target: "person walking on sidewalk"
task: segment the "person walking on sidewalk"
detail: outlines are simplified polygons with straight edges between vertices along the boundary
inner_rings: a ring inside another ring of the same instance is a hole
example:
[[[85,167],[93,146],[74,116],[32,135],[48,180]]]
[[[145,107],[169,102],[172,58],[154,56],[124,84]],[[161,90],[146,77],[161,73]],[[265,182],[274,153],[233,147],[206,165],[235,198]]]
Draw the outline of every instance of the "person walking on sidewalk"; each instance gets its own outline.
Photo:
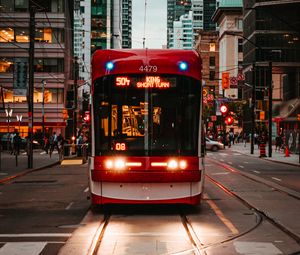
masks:
[[[275,151],[277,151],[278,150],[279,152],[282,146],[283,141],[282,137],[278,134],[275,139]]]
[[[20,153],[20,147],[22,140],[19,134],[19,132],[16,132],[16,133],[13,139],[14,155],[19,155]]]

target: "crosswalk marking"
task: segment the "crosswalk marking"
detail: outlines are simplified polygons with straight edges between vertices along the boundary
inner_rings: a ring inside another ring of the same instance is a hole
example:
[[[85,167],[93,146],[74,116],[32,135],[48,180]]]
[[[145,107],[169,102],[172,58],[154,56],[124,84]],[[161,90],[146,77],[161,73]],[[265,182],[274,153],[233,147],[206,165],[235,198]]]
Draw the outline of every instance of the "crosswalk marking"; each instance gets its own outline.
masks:
[[[69,233],[24,233],[20,234],[0,234],[0,238],[4,238],[17,237],[69,237],[73,234]]]
[[[274,244],[266,242],[247,242],[237,241],[233,243],[236,250],[239,254],[251,254],[270,255],[276,255],[283,254]]]
[[[0,248],[0,255],[21,255],[19,254],[26,255],[37,255],[41,253],[45,246],[46,246],[47,242],[9,242],[4,245],[4,246]]]

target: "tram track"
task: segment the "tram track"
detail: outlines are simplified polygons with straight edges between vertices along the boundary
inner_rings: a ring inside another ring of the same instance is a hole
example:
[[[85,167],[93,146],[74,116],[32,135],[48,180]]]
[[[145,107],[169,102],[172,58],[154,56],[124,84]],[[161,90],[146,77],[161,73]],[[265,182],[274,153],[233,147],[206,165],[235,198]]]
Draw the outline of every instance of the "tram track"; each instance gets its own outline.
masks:
[[[192,223],[189,221],[187,216],[185,212],[181,210],[179,210],[178,214],[180,218],[181,222],[192,247],[190,250],[183,250],[178,252],[172,253],[167,253],[163,255],[181,255],[190,254],[191,251],[196,255],[207,255],[206,251],[208,248],[217,247],[246,235],[254,230],[259,227],[262,222],[263,222],[263,218],[260,214],[255,212],[256,216],[256,223],[254,226],[239,234],[221,241],[207,245],[202,242],[200,238],[197,234],[193,227]],[[97,230],[94,236],[94,238],[89,250],[88,255],[97,255],[99,251],[100,247],[106,231],[109,225],[110,220],[113,215],[110,211],[104,214],[104,218]]]
[[[212,183],[228,194],[236,198],[237,199],[249,209],[253,211],[258,215],[261,217],[262,221],[266,220],[272,224],[274,226],[279,229],[299,244],[300,244],[300,237],[296,234],[291,231],[275,219],[270,216],[265,212],[259,209],[244,199],[240,196],[233,192],[228,188],[218,181],[210,176],[206,174],[205,173],[206,178]],[[210,161],[220,166],[229,171],[243,176],[249,179],[254,182],[260,183],[272,188],[277,191],[293,198],[297,200],[300,198],[283,190],[278,189],[273,186],[258,180],[240,172],[226,165],[220,163],[214,160],[209,159],[211,160]]]

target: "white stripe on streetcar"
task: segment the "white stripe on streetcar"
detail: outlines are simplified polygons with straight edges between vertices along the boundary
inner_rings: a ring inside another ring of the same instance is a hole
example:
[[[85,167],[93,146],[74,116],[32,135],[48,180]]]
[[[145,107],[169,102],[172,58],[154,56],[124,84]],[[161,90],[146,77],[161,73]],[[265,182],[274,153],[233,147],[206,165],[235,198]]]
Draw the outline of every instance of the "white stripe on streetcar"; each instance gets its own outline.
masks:
[[[278,181],[283,181],[281,179],[274,177],[271,178]]]
[[[47,242],[7,242],[0,250],[0,255],[16,254],[29,255],[37,255],[41,253],[45,246],[46,246]]]

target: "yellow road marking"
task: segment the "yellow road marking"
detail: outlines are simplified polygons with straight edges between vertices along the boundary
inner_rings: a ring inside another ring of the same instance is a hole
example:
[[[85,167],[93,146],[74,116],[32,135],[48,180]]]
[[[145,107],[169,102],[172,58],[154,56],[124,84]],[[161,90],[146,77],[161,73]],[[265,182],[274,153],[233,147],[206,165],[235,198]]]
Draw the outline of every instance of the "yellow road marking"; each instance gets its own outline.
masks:
[[[206,200],[206,201],[217,216],[227,227],[233,234],[238,234],[239,232],[235,227],[231,221],[225,217],[225,216],[222,212],[214,202],[210,200]],[[209,199],[208,195],[205,196]]]

